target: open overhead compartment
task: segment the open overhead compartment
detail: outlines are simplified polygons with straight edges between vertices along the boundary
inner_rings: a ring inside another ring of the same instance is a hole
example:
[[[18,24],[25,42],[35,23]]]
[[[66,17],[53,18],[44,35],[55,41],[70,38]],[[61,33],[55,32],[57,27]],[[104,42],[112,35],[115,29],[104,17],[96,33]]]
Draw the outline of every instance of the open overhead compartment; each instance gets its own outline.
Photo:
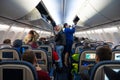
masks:
[[[52,25],[48,23],[48,22],[41,18],[41,19],[30,21],[30,23],[38,27],[39,28],[41,28],[45,30],[52,31],[53,29]]]
[[[31,24],[37,27],[38,28],[50,31],[52,31],[52,26],[49,22],[48,24],[49,21],[46,16],[43,15],[45,14],[41,14],[40,11],[39,12],[37,8],[34,8],[32,11],[23,17],[18,20],[26,23]],[[50,20],[50,22],[51,22],[51,21]]]

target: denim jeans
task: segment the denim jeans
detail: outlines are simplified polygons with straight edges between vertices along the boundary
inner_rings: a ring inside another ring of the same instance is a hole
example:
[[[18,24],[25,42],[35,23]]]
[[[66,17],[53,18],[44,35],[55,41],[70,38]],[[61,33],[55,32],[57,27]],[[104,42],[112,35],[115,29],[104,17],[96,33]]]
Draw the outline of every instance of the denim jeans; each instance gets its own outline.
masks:
[[[59,57],[59,61],[58,64],[59,68],[62,68],[63,67],[62,60],[62,54],[64,47],[65,46],[60,45],[56,45],[56,52],[57,52]]]

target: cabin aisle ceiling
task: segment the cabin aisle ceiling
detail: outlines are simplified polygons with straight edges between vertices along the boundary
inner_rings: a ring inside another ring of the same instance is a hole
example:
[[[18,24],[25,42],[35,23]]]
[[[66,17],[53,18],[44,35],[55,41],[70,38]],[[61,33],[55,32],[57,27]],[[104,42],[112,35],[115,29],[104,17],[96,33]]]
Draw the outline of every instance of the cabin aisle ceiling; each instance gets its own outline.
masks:
[[[62,24],[66,22],[70,24],[71,24],[77,13],[79,7],[78,6],[79,4],[77,3],[81,3],[81,0],[42,0],[49,12],[52,17],[57,24]]]

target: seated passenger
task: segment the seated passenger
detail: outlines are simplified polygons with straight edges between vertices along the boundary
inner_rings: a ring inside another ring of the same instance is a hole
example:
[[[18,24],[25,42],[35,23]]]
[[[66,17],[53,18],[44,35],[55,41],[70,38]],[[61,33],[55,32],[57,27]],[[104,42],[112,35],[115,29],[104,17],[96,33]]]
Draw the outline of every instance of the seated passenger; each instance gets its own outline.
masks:
[[[3,42],[3,44],[7,44],[11,45],[11,40],[9,39],[5,39]]]
[[[22,60],[29,62],[33,64],[33,67],[34,65],[38,74],[38,79],[41,80],[50,80],[50,78],[48,74],[46,72],[42,71],[42,69],[37,65],[37,61],[34,53],[32,52],[34,51],[29,50],[25,51],[25,52],[22,57]]]
[[[5,39],[3,42],[4,45],[1,45],[0,48],[11,48],[12,47],[11,44],[11,40],[9,39]]]
[[[110,48],[109,44],[105,43],[104,42],[103,46],[106,47]]]
[[[95,59],[96,63],[99,63],[101,61],[111,60],[112,56],[112,50],[110,48],[106,47],[101,47],[96,50],[96,55]],[[89,76],[90,74],[91,76],[91,72],[93,67],[90,67],[89,74],[89,75],[87,75],[83,73],[79,74],[83,76],[80,77],[84,80],[89,80]]]
[[[108,47],[100,47],[102,48],[98,48],[96,51],[96,63],[101,62],[99,61],[111,60],[112,56],[112,50]]]
[[[22,40],[18,39],[16,39],[13,43],[13,48],[15,48],[20,54],[21,52]]]
[[[112,56],[112,50],[110,48],[106,47],[101,47],[96,50],[96,55],[95,59],[96,63],[99,63],[101,61],[111,60]],[[89,74],[91,74],[92,67],[89,71]]]
[[[87,49],[91,49],[89,45],[89,43],[85,43],[84,47],[82,48],[86,50]]]

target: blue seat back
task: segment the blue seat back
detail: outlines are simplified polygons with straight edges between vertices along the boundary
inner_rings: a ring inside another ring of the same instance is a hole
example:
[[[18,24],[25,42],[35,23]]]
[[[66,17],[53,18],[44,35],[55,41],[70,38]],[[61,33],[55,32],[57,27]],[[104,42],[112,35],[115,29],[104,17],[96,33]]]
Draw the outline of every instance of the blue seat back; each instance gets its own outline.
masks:
[[[23,45],[20,47],[20,51],[22,55],[26,50],[31,49],[33,48],[29,45]]]
[[[49,62],[52,62],[52,47],[48,45],[43,45],[39,46],[39,49],[43,49],[47,51],[47,54]]]
[[[81,46],[77,46],[75,50],[75,53],[81,53],[83,51],[83,47],[84,47],[82,44]]]
[[[113,50],[112,53],[112,60],[116,60],[120,61],[120,50]]]
[[[104,71],[104,67],[108,67],[116,71],[116,70],[119,71],[120,71],[120,61],[104,61],[100,62],[94,66],[94,67],[90,76],[90,80],[109,80],[106,75]]]
[[[89,66],[93,66],[95,63],[95,59],[96,51],[94,50],[85,50],[87,51],[83,51],[80,55],[79,60],[79,71],[80,73],[86,71],[88,71],[89,67]]]
[[[47,54],[44,50],[40,49],[36,49],[32,50],[36,56],[37,60],[37,62],[41,68],[45,71],[49,71],[49,67],[48,62],[49,64],[48,59],[48,58]]]
[[[0,62],[0,80],[38,80],[38,78],[36,70],[34,66],[30,63],[22,61],[3,61],[5,62]]]
[[[120,45],[117,45],[112,49],[116,50],[120,50]]]
[[[18,50],[11,48],[3,48],[1,49],[0,50],[0,59],[3,60],[20,60],[21,58],[21,56],[19,52],[16,51]]]

